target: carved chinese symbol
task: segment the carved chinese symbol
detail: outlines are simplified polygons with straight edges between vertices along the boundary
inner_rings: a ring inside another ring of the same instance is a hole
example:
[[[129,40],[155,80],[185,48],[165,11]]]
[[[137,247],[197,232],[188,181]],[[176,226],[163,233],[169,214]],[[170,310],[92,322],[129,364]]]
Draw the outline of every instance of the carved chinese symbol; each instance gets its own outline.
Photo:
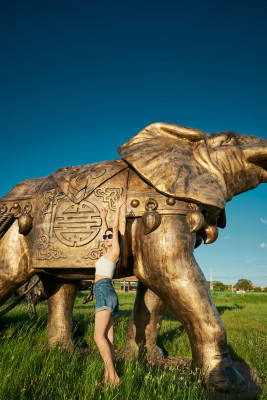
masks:
[[[82,246],[92,241],[96,237],[99,232],[101,224],[101,220],[99,212],[96,206],[88,201],[85,200],[78,204],[72,204],[63,209],[60,207],[57,212],[55,217],[54,232],[59,241],[68,246],[75,247]]]

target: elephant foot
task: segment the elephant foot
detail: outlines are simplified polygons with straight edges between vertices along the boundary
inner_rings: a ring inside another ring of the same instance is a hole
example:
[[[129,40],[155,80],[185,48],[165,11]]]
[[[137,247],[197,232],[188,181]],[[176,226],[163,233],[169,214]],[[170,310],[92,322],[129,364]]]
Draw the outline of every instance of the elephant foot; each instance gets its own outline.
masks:
[[[165,357],[164,353],[162,349],[156,345],[151,345],[153,346],[148,346],[146,347],[147,353],[147,358],[148,362],[152,363],[156,363],[163,360]]]
[[[201,370],[204,375],[203,382],[206,387],[215,391],[228,393],[229,392],[242,392],[246,391],[247,387],[245,382],[242,376],[234,367],[230,357],[228,353],[223,359],[220,357],[222,359],[216,359],[211,362],[207,363],[207,368],[202,363]],[[192,362],[191,369],[200,368]]]
[[[133,340],[128,340],[124,347],[122,351],[122,356],[126,359],[144,359],[148,361],[150,363],[156,363],[159,361],[163,360],[165,356],[163,350],[155,344],[150,346],[149,345],[139,344],[139,345]]]
[[[60,329],[56,332],[48,326],[47,333],[47,343],[49,347],[56,347],[59,349],[69,350],[72,351],[74,347],[74,343],[71,336],[72,332],[68,330],[64,330]]]

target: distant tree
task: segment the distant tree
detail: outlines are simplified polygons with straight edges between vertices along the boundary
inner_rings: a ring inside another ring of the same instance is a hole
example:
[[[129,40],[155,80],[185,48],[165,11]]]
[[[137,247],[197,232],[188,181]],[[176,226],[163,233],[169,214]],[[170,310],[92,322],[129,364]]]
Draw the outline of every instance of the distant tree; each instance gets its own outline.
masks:
[[[252,283],[250,280],[244,279],[239,279],[237,283],[233,286],[238,290],[245,290],[243,291],[253,290]]]
[[[267,292],[267,288],[266,286],[263,290],[263,292]]]
[[[261,292],[262,291],[261,287],[255,287],[252,289],[256,292]]]
[[[229,288],[228,287],[228,286],[223,284],[222,282],[218,281],[214,281],[213,284],[213,290],[218,291],[223,291]]]

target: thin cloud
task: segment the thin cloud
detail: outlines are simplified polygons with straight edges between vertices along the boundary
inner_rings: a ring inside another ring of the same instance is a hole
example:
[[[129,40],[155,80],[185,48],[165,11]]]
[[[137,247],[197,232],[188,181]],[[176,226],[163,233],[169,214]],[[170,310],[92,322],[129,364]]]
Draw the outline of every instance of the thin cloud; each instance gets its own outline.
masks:
[[[229,236],[224,236],[224,239],[228,240],[228,239],[232,238]]]
[[[265,243],[261,243],[260,246],[261,247],[263,248],[267,247],[267,244]]]
[[[259,266],[255,266],[252,268],[267,268],[267,266],[257,265]]]
[[[266,224],[267,222],[267,220],[261,217],[260,220],[262,223]]]
[[[254,260],[248,259],[245,261],[249,263],[253,261]]]

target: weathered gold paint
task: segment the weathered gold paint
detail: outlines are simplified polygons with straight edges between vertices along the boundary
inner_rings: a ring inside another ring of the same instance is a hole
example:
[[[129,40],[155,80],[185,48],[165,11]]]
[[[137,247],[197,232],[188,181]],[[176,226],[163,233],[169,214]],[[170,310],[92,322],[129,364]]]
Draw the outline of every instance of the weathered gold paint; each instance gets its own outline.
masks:
[[[192,349],[192,367],[196,367],[204,371],[210,368],[210,373],[206,376],[208,385],[223,390],[227,387],[242,383],[242,378],[233,367],[227,348],[226,332],[222,321],[213,302],[208,285],[193,255],[195,243],[195,234],[190,232],[190,227],[184,215],[164,215],[160,226],[152,233],[145,235],[143,223],[139,218],[133,227],[132,234],[135,245],[133,249],[134,261],[134,273],[143,284],[155,294],[149,297],[147,292],[148,301],[144,298],[145,306],[134,309],[128,329],[128,337],[125,349],[126,354],[136,354],[136,344],[140,342],[139,349],[149,346],[147,352],[152,362],[158,355],[158,351],[155,347],[156,341],[154,340],[153,346],[155,350],[155,355],[151,350],[151,339],[156,337],[155,327],[160,323],[162,312],[156,312],[157,304],[162,299],[167,307],[179,321],[183,324],[187,331]],[[149,322],[144,323],[143,329],[140,329],[140,322],[145,316],[148,322],[148,310],[151,314]],[[172,230],[173,226],[177,226],[177,230]],[[159,270],[158,265],[165,266]],[[140,338],[134,342],[133,337]],[[160,298],[156,298],[155,293]]]
[[[126,345],[124,351],[126,355],[138,355],[145,352],[149,360],[153,361],[162,356],[162,352],[155,344],[165,306],[171,311],[187,330],[192,350],[192,367],[197,367],[206,372],[205,379],[207,386],[223,391],[242,387],[243,379],[233,367],[228,353],[225,328],[213,302],[207,283],[193,255],[194,248],[203,242],[210,243],[216,240],[219,228],[226,226],[225,205],[233,196],[254,188],[261,183],[267,182],[267,141],[250,135],[238,135],[233,132],[207,134],[199,130],[165,123],[156,123],[147,127],[118,149],[123,159],[82,166],[61,168],[47,177],[27,180],[19,184],[0,200],[0,298],[3,303],[15,289],[29,279],[34,273],[39,272],[47,290],[49,311],[47,333],[49,344],[59,343],[63,346],[68,346],[71,335],[71,318],[76,290],[80,279],[93,276],[95,260],[106,251],[101,238],[101,223],[99,210],[104,204],[108,209],[108,225],[112,221],[114,213],[114,201],[123,191],[127,200],[121,212],[120,229],[123,237],[121,277],[135,274],[140,281],[135,304],[128,328]],[[88,227],[76,236],[75,219],[70,230],[65,215],[72,212]]]
[[[30,267],[30,233],[26,236],[19,234],[18,222],[16,220],[5,234],[0,241],[0,256],[1,260],[0,269],[1,273],[0,278],[0,306],[12,295],[15,290],[29,280],[37,271],[37,270]]]
[[[71,339],[72,337],[72,314],[76,293],[81,284],[82,280],[77,280],[69,281],[58,279],[55,280],[54,277],[47,274],[41,274],[41,278],[43,283],[46,295],[48,299],[48,310],[47,333],[48,344],[51,345],[59,344],[65,348],[69,347],[72,343]]]

